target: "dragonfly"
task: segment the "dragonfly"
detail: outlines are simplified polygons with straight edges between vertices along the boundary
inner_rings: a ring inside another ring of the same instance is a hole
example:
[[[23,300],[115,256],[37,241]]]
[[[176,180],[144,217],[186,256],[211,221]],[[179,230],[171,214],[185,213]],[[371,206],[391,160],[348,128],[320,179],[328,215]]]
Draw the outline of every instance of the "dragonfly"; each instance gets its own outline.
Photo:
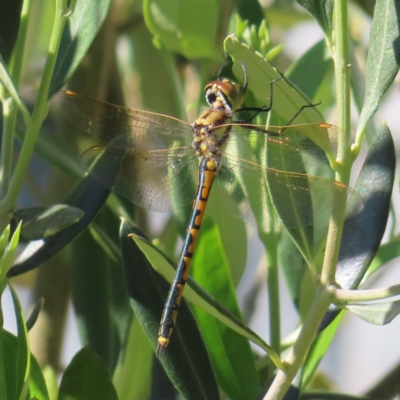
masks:
[[[270,105],[258,108],[243,107],[248,81],[246,70],[243,64],[244,82],[242,86],[231,80],[219,77],[205,86],[205,95],[208,106],[192,124],[165,115],[123,107],[90,98],[72,91],[61,91],[55,96],[66,116],[74,125],[98,139],[105,147],[95,146],[84,153],[83,157],[91,162],[97,159],[107,151],[119,165],[114,181],[105,182],[104,169],[100,173],[93,167],[89,172],[111,190],[121,194],[136,205],[155,211],[171,211],[193,203],[192,209],[181,254],[163,311],[159,327],[156,355],[160,357],[170,341],[202,222],[213,183],[223,190],[225,201],[236,203],[239,215],[252,225],[260,224],[260,219],[267,218],[265,213],[254,211],[254,204],[258,202],[259,209],[263,210],[262,200],[251,199],[245,185],[246,181],[258,187],[259,191],[267,193],[272,184],[278,192],[284,205],[291,193],[309,196],[311,186],[332,199],[335,192],[352,190],[346,186],[329,178],[313,176],[300,172],[275,168],[271,162],[267,165],[257,149],[274,146],[280,150],[277,159],[297,156],[300,150],[320,160],[327,154],[334,154],[337,128],[327,123],[300,125],[290,125],[299,112],[283,127],[266,127],[250,123],[257,114],[269,112],[272,108],[274,80],[270,85]],[[313,216],[308,207],[300,205],[298,210],[283,216],[279,213],[287,228],[313,224]],[[252,118],[245,120],[235,117],[243,112],[253,112]]]

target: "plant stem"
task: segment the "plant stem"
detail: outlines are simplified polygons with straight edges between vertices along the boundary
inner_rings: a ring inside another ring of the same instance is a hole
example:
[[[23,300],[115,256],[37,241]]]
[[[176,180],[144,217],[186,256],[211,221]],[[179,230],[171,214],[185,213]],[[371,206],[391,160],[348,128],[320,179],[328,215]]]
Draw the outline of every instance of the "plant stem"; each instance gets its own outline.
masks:
[[[315,299],[307,315],[302,329],[297,340],[291,349],[284,362],[287,369],[283,371],[279,370],[268,392],[264,398],[264,400],[277,400],[282,399],[303,363],[310,347],[313,342],[319,326],[331,302],[329,293],[323,285],[319,284],[317,288]]]
[[[279,241],[275,232],[267,233],[259,232],[259,236],[264,244],[266,250],[267,266],[267,283],[269,306],[269,319],[270,345],[277,354],[280,354],[281,331],[280,328],[280,312],[279,289],[278,262],[277,250]]]
[[[47,114],[48,108],[48,92],[57,56],[63,30],[71,11],[64,0],[58,0],[56,3],[56,10],[54,23],[50,40],[47,58],[43,74],[35,107],[28,125],[21,152],[7,193],[0,203],[0,212],[5,214],[13,210],[21,187],[27,171],[31,155],[33,151],[40,128],[43,121]]]
[[[329,288],[334,282],[344,220],[346,199],[347,194],[345,190],[334,190],[333,208],[329,227],[324,262],[321,273],[321,278],[317,285],[315,298],[308,313],[299,336],[284,362],[288,369],[284,371],[279,371],[264,400],[277,400],[282,399],[298,371],[302,365],[318,330],[320,324],[332,300]],[[351,163],[349,148],[350,112],[350,82],[348,52],[347,5],[347,0],[334,0],[334,29],[331,50],[334,62],[335,72],[338,125],[343,131],[338,140],[338,170],[335,177],[338,182],[348,183]]]
[[[13,148],[15,128],[17,113],[17,107],[12,99],[7,99],[3,105],[3,133],[1,151],[0,168],[2,172],[2,178],[0,184],[0,193],[2,196],[7,193],[11,178]],[[12,80],[16,90],[18,91],[21,78],[21,74],[27,34],[28,28],[30,11],[32,2],[31,0],[24,0],[22,10],[20,24],[17,41],[13,53],[9,68]]]
[[[340,159],[337,160],[340,167],[336,174],[336,180],[347,184],[349,180],[351,161],[349,149],[350,113],[350,81],[348,47],[347,10],[347,0],[334,0],[334,25],[332,50],[335,72],[335,86],[337,103],[338,125],[344,133],[338,136],[338,154]],[[321,283],[327,287],[335,282],[336,267],[339,253],[345,213],[346,195],[346,191],[338,190],[334,192],[334,197],[332,214],[328,232],[326,251],[321,276]]]
[[[348,290],[340,289],[333,287],[330,290],[334,300],[338,302],[346,302],[363,301],[380,300],[391,297],[400,295],[400,284],[394,285],[387,288],[367,290]]]

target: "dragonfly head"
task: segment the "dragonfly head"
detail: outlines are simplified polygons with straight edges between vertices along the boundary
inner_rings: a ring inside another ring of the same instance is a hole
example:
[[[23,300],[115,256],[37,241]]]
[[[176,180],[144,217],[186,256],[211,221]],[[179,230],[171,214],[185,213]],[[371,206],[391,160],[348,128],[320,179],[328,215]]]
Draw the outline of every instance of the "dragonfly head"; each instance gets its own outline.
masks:
[[[205,95],[207,103],[214,109],[218,110],[233,111],[233,112],[240,107],[243,101],[244,97],[244,91],[242,87],[236,83],[230,80],[226,79],[220,79],[222,80],[213,81],[207,84],[205,88]]]

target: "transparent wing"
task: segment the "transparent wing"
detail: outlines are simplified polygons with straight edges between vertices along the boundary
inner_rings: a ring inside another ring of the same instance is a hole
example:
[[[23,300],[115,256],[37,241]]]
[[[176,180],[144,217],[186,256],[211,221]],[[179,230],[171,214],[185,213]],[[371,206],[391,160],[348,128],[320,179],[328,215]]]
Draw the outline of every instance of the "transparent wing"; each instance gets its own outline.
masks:
[[[165,211],[177,209],[192,202],[195,194],[197,178],[197,162],[192,145],[191,125],[174,118],[158,114],[126,108],[104,102],[68,91],[61,91],[55,95],[54,101],[62,107],[63,113],[72,124],[95,137],[107,147],[96,146],[88,150],[82,155],[82,159],[89,165],[89,173],[110,189],[122,195],[135,204],[156,211]],[[105,172],[105,163],[111,163],[116,173],[114,179],[110,179],[109,174]]]
[[[266,211],[267,197],[269,195],[280,218],[287,228],[296,228],[302,226],[313,225],[317,222],[328,219],[334,204],[345,207],[347,198],[352,197],[352,207],[347,216],[354,215],[362,209],[363,203],[361,198],[351,189],[344,185],[329,178],[307,174],[306,164],[313,165],[320,163],[329,166],[325,149],[335,152],[336,135],[339,129],[326,124],[294,126],[285,128],[282,134],[273,135],[252,130],[247,127],[235,127],[225,150],[222,164],[218,176],[219,183],[225,185],[232,199],[238,204],[243,217],[249,224],[262,226],[267,229],[271,226],[270,214]],[[314,129],[314,133],[309,134],[308,129]],[[318,144],[313,141],[316,136]],[[277,132],[283,128],[278,127]]]
[[[117,143],[116,138],[123,137],[122,142],[130,146],[137,151],[148,151],[154,149],[165,149],[180,146],[190,146],[192,137],[189,124],[174,118],[159,114],[126,108],[98,100],[68,91],[59,91],[52,100],[62,108],[63,114],[73,125],[97,138],[101,143],[106,144],[113,142],[114,147]]]
[[[111,190],[122,195],[135,204],[153,211],[168,211],[180,208],[192,202],[194,198],[198,176],[197,159],[191,149],[186,149],[186,155],[182,149],[175,149],[141,152],[121,147],[116,148],[111,146],[100,148],[96,146],[85,152],[82,157],[90,166],[89,173]],[[114,179],[110,180],[108,174],[104,174],[104,164],[113,163]]]

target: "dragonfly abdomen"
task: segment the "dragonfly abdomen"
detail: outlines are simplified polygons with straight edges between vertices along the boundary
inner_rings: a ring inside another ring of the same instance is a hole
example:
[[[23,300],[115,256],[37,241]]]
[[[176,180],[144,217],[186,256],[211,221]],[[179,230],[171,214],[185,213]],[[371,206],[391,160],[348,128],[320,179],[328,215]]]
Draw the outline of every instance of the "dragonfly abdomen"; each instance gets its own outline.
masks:
[[[199,232],[203,219],[209,195],[218,168],[218,164],[213,158],[203,158],[199,167],[199,182],[193,204],[193,209],[187,230],[181,257],[165,304],[160,324],[157,349],[157,356],[159,357],[169,342],[175,323],[177,317],[177,313],[182,297],[183,291],[188,275],[189,270],[197,241]]]

